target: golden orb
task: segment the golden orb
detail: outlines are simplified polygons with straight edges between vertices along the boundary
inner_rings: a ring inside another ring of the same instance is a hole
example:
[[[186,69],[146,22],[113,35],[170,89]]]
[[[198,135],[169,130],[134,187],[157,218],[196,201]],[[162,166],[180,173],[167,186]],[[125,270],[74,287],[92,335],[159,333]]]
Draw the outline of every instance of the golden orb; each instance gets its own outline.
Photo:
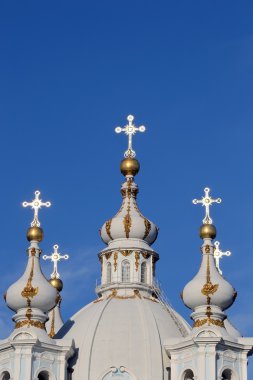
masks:
[[[129,157],[127,158],[126,158],[121,161],[120,168],[121,172],[124,176],[129,175],[135,176],[139,172],[140,166],[139,161],[134,158]]]
[[[44,234],[43,229],[39,227],[35,226],[31,227],[27,230],[27,240],[30,241],[34,240],[40,242],[43,240]]]
[[[63,283],[61,279],[59,278],[51,278],[49,281],[52,286],[56,289],[57,289],[58,293],[59,291],[60,293],[63,288]]]
[[[203,224],[200,228],[200,238],[204,239],[205,238],[209,238],[214,239],[216,236],[216,227],[214,225],[210,224]]]

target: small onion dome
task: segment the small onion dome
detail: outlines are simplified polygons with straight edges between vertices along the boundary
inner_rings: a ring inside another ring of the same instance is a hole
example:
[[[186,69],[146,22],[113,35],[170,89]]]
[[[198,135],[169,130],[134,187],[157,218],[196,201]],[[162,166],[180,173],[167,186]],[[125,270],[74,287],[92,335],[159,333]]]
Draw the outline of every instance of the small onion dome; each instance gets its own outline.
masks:
[[[59,292],[61,292],[63,288],[63,283],[61,279],[59,278],[51,278],[49,281],[50,284]]]
[[[19,280],[9,287],[6,293],[6,302],[9,308],[17,312],[20,309],[26,308],[27,306],[38,309],[44,312],[47,312],[52,309],[55,305],[55,300],[57,293],[56,289],[51,286],[45,278],[41,270],[39,256],[40,258],[40,249],[37,242],[31,242],[33,246],[29,247],[28,252],[28,261],[27,266],[24,273]]]
[[[200,228],[200,238],[202,239],[209,238],[214,239],[216,236],[216,227],[212,224],[203,224]]]
[[[138,160],[134,158],[129,157],[122,160],[120,166],[121,173],[125,176],[129,175],[134,176],[138,174],[140,167],[139,161]]]
[[[35,226],[31,227],[27,230],[27,240],[30,241],[36,241],[41,242],[43,240],[44,234],[43,229],[39,227]]]
[[[111,219],[105,222],[101,230],[101,237],[103,241],[107,244],[111,241],[117,239],[138,239],[146,241],[149,245],[153,244],[156,239],[158,234],[158,230],[154,223],[149,220],[143,216],[138,207],[136,202],[136,198],[138,191],[138,186],[134,183],[132,178],[128,178],[126,182],[122,186],[121,191],[123,198],[122,206],[117,214]]]
[[[235,290],[230,283],[223,278],[217,270],[213,254],[203,254],[202,261],[200,268],[198,272],[194,278],[186,285],[182,293],[182,298],[185,305],[189,308],[193,310],[200,306],[207,305],[208,303],[208,295],[210,298],[210,304],[219,307],[222,311],[225,310],[232,305],[235,299]],[[208,274],[209,280],[207,277],[207,270]],[[211,246],[210,249],[214,249]]]

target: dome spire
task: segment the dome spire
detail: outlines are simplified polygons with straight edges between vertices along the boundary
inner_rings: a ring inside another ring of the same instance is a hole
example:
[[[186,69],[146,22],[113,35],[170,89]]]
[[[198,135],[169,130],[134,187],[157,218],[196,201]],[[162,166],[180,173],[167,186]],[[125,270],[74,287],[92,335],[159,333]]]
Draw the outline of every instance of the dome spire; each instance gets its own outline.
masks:
[[[142,126],[137,127],[133,124],[134,116],[130,115],[128,115],[127,120],[128,120],[128,124],[126,124],[123,128],[121,127],[117,127],[115,128],[115,132],[118,133],[124,132],[128,137],[128,148],[125,152],[124,154],[125,158],[135,158],[136,154],[132,147],[132,138],[134,134],[136,134],[137,131],[141,132],[145,132],[146,129],[145,126],[141,125]]]
[[[213,203],[221,203],[221,198],[213,199],[209,196],[210,191],[209,187],[204,189],[205,195],[201,200],[194,199],[192,203],[196,204],[201,203],[206,209],[205,217],[203,220],[203,224],[200,229],[200,236],[203,240],[203,244],[201,248],[202,254],[202,260],[199,271],[195,276],[185,287],[182,293],[182,298],[186,306],[193,310],[193,312],[191,316],[194,321],[194,328],[211,325],[222,328],[226,328],[224,322],[227,317],[224,311],[232,305],[236,296],[236,290],[222,277],[219,265],[215,259],[215,248],[218,249],[219,245],[214,245],[212,241],[216,235],[216,229],[212,222],[209,206]],[[223,253],[219,251],[220,258]]]
[[[58,251],[59,247],[56,243],[53,247],[53,252],[50,256],[46,255],[43,255],[43,260],[50,260],[53,264],[53,271],[51,274],[49,282],[57,291],[58,293],[56,300],[56,304],[54,308],[50,311],[48,315],[49,319],[46,324],[46,328],[49,335],[52,339],[55,335],[64,324],[61,314],[60,306],[61,304],[62,298],[60,294],[63,288],[63,283],[61,279],[60,280],[60,275],[58,271],[58,265],[59,261],[64,260],[68,260],[70,255],[64,254],[63,255]]]
[[[32,330],[35,335],[44,339],[47,337],[45,329],[45,323],[48,318],[47,314],[55,305],[55,301],[57,293],[55,289],[51,286],[45,278],[41,270],[40,261],[41,250],[39,244],[43,238],[43,231],[40,227],[40,223],[38,217],[38,210],[43,206],[49,207],[50,202],[43,203],[39,198],[40,192],[36,190],[35,194],[35,198],[31,203],[23,202],[23,207],[31,206],[34,211],[34,218],[27,233],[27,238],[30,243],[30,245],[27,251],[28,255],[28,262],[24,273],[19,280],[9,287],[6,294],[6,302],[9,308],[15,311],[17,313],[12,317],[16,324],[13,334],[14,336],[17,330]]]

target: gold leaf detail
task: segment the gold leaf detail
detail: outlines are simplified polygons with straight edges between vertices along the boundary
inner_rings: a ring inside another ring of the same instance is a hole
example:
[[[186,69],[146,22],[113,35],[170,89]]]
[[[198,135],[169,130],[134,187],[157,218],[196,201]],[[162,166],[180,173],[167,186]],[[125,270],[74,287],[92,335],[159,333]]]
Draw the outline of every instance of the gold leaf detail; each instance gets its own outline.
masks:
[[[135,267],[136,271],[138,271],[139,265],[140,253],[139,252],[135,252]]]
[[[121,252],[124,257],[130,256],[128,255],[131,255],[132,251],[130,250],[124,250],[122,251]]]
[[[151,224],[149,220],[145,218],[144,217],[145,230],[144,237],[143,235],[143,240],[145,240],[145,238],[149,235],[151,228]]]
[[[34,256],[32,256],[32,264],[30,274],[26,285],[22,291],[21,293],[22,297],[27,298],[28,305],[30,305],[31,301],[30,298],[31,298],[35,297],[38,293],[38,287],[36,287],[36,288],[32,286],[32,281],[34,273]]]
[[[206,324],[210,325],[214,325],[219,327],[223,327],[224,329],[224,322],[220,320],[218,320],[211,318],[206,318],[202,320],[199,320],[199,319],[195,321],[193,327],[200,327]]]
[[[132,224],[131,215],[130,217],[129,211],[125,216],[123,220],[124,227],[125,233],[127,238],[129,238],[129,235]]]
[[[48,333],[49,337],[53,338],[55,335],[55,309],[53,309],[52,312],[52,316],[51,325],[50,332],[49,335]]]
[[[105,256],[107,260],[109,260],[112,254],[112,252],[108,252],[110,253],[105,253]]]
[[[107,298],[107,299],[112,298],[123,300],[129,299],[133,299],[137,298],[141,299],[142,298],[140,293],[138,289],[134,289],[133,294],[134,295],[128,296],[119,296],[117,293],[119,292],[115,289],[113,289],[111,293]]]
[[[16,329],[20,328],[25,326],[30,327],[30,326],[35,327],[42,329],[46,330],[45,329],[45,323],[39,322],[41,321],[27,320],[22,320],[24,321],[20,321],[16,323],[15,328]]]
[[[203,295],[208,296],[211,294],[212,295],[218,290],[219,284],[212,284],[211,282],[209,283],[204,284],[204,285],[201,291]]]
[[[114,254],[114,271],[118,270],[117,269],[117,264],[118,254],[116,251]]]
[[[111,228],[112,219],[111,219],[107,221],[105,225],[106,232],[110,239],[113,240],[113,238],[112,238],[110,230]]]

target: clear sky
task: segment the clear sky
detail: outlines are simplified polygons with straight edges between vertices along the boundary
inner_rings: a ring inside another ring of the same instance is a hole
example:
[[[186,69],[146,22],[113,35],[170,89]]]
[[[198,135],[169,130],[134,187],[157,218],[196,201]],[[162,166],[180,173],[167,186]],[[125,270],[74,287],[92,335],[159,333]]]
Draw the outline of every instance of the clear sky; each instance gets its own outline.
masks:
[[[21,207],[21,201],[32,199],[34,190],[41,190],[43,200],[52,200],[52,208],[41,211],[41,221],[46,235],[41,247],[45,253],[51,253],[53,244],[58,243],[63,253],[69,253],[70,260],[59,265],[64,285],[62,309],[65,319],[95,297],[94,288],[101,274],[97,254],[104,246],[97,231],[120,207],[120,186],[123,180],[118,166],[126,148],[126,137],[114,134],[115,125],[124,125],[128,113],[135,115],[137,124],[145,124],[147,131],[134,137],[134,147],[141,164],[141,170],[135,181],[140,185],[139,205],[143,213],[160,227],[160,234],[154,247],[160,254],[157,275],[170,301],[179,312],[188,318],[189,312],[182,303],[178,294],[198,270],[201,258],[198,231],[203,215],[203,208],[191,204],[192,198],[201,197],[205,186],[211,187],[213,196],[222,196],[223,204],[213,207],[212,214],[223,249],[232,251],[232,257],[222,259],[221,266],[224,274],[238,291],[238,298],[228,313],[231,320],[245,335],[253,335],[253,308],[252,299],[253,253],[252,242],[253,220],[253,110],[252,103],[253,73],[253,6],[251,1],[135,1],[8,1],[0,3],[0,156],[1,178],[0,289],[3,293],[12,282],[19,278],[26,265],[26,230],[32,218],[32,212]],[[0,302],[0,335],[6,337],[12,326],[11,315],[2,298]],[[48,276],[52,268],[49,262],[42,262],[43,270]]]

